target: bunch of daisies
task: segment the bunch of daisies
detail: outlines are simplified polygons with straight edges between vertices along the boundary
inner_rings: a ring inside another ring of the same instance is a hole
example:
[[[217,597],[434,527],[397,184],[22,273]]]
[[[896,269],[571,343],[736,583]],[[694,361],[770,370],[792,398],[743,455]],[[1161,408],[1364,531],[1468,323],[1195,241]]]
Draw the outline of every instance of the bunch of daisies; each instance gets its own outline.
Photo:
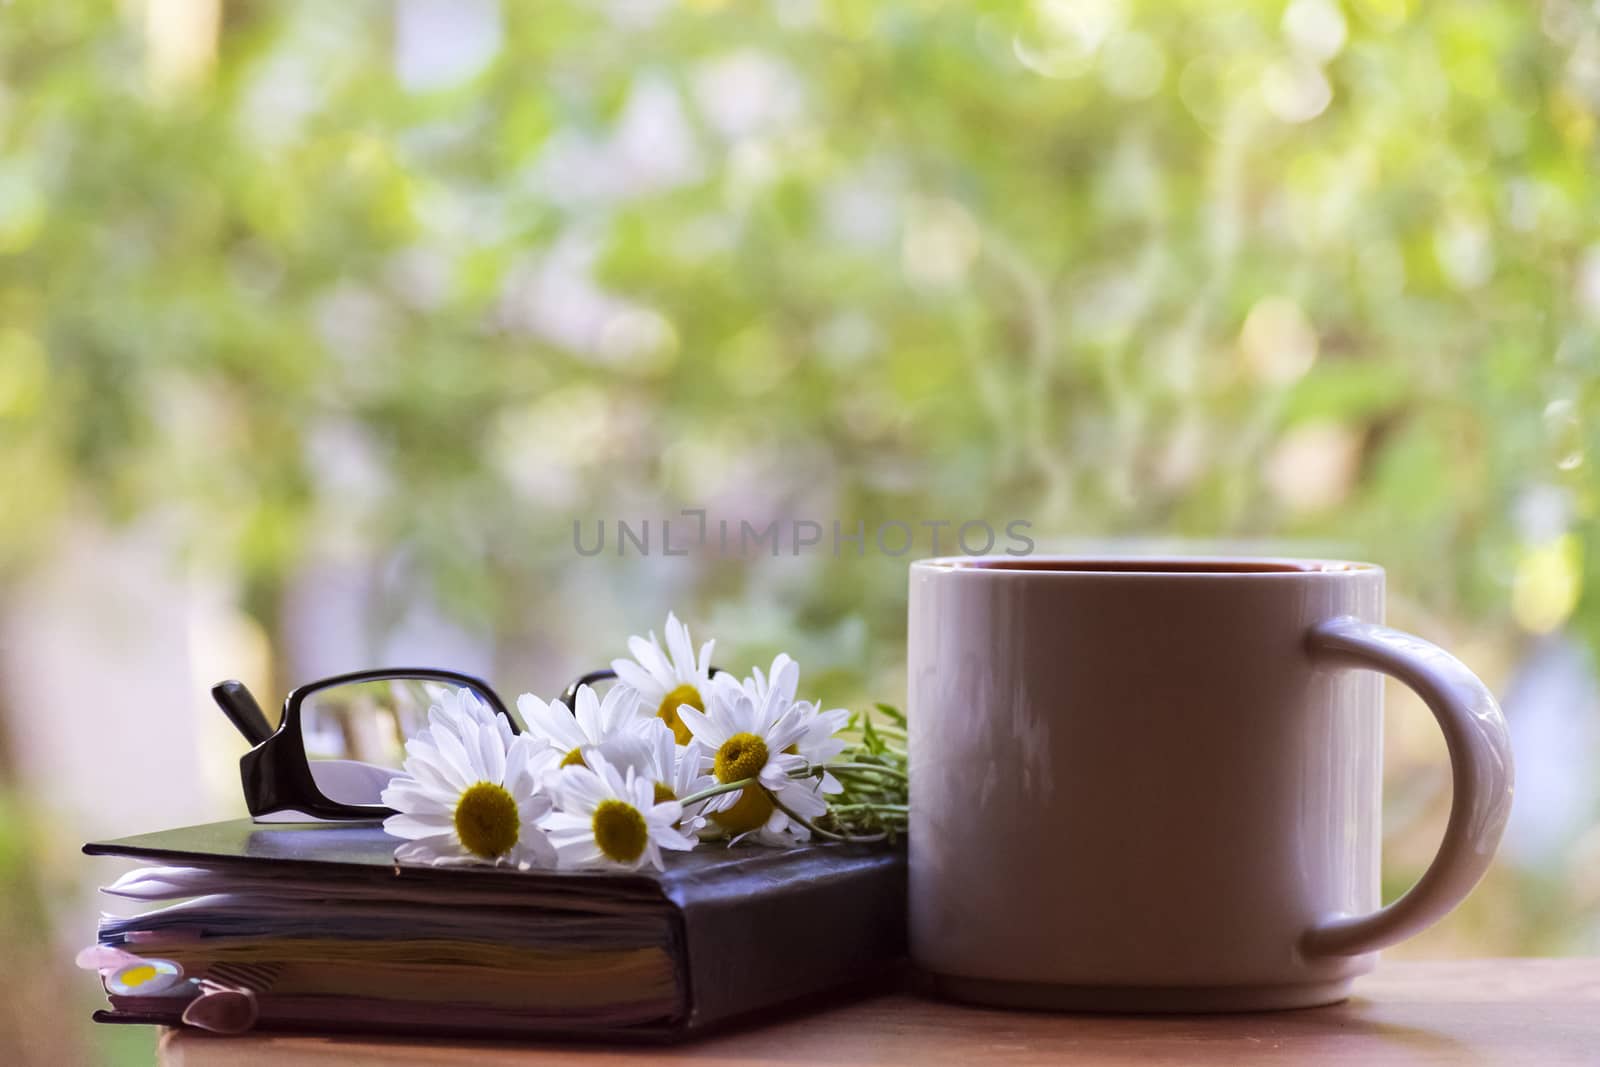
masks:
[[[781,653],[769,668],[742,679],[710,667],[714,641],[695,651],[687,627],[669,614],[664,648],[655,634],[628,639],[630,657],[611,662],[617,681],[602,697],[587,685],[579,687],[572,707],[524,693],[516,703],[526,727],[520,734],[468,689],[455,690],[430,709],[428,726],[407,741],[403,772],[391,781],[381,801],[398,812],[383,823],[387,833],[407,840],[396,851],[396,861],[427,864],[484,863],[529,867],[661,869],[663,850],[684,851],[710,840],[788,847],[812,839],[881,840],[904,827],[904,753],[883,740],[904,725],[894,710],[880,706],[892,722],[875,730],[869,717],[856,753],[844,758],[863,722],[844,709],[825,710],[798,698],[799,666]],[[862,813],[872,820],[860,834]]]

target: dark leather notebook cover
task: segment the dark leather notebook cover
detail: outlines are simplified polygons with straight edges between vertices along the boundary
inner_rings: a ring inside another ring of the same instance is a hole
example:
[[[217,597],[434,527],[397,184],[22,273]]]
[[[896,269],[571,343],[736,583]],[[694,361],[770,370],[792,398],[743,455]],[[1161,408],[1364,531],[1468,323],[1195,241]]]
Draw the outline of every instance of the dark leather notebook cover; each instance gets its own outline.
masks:
[[[688,853],[668,855],[666,871],[633,873],[520,871],[489,867],[439,868],[397,866],[392,858],[395,841],[375,825],[261,824],[243,819],[86,844],[86,854],[130,857],[163,865],[203,864],[209,867],[259,871],[265,865],[294,876],[360,881],[403,881],[412,885],[444,882],[457,891],[474,884],[504,887],[503,879],[516,879],[541,901],[558,908],[562,899],[619,907],[671,908],[680,918],[677,966],[687,992],[688,1012],[653,1036],[678,1036],[735,1019],[754,1011],[872,978],[891,970],[905,953],[905,858],[903,849],[827,844],[785,850],[708,844]],[[113,1011],[96,1017],[120,1022]],[[634,1029],[633,1036],[648,1037],[653,1033]]]

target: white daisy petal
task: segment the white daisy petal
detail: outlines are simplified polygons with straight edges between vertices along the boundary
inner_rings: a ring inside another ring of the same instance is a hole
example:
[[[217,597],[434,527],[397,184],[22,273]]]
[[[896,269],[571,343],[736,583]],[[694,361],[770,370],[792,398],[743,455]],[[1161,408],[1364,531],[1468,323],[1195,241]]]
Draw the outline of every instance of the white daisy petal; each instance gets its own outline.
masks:
[[[621,790],[623,783],[623,774],[605,758],[603,753],[595,751],[587,761],[588,765],[600,780],[611,795],[615,795]]]
[[[532,734],[542,739],[563,755],[585,743],[586,737],[571,711],[558,701],[547,704],[526,693],[518,702],[518,706],[525,718]]]
[[[844,727],[850,718],[850,710],[843,708],[839,708],[826,711],[818,712],[816,722],[826,727],[826,733],[831,735]]]
[[[637,702],[637,695],[627,687],[614,686],[600,703],[597,719],[601,734],[594,738],[597,742],[615,736],[626,727],[635,726],[641,721],[634,713]]]
[[[652,834],[652,840],[664,848],[676,851],[683,851],[692,850],[697,844],[696,840],[692,837],[679,831],[671,826],[666,826]]]
[[[616,674],[619,683],[633,691],[642,703],[653,705],[658,704],[667,692],[666,688],[643,668],[634,662],[626,659],[612,660],[611,667]]]
[[[667,641],[667,647],[678,681],[693,681],[695,676],[695,655],[687,629],[674,615],[669,614],[665,630]]]
[[[507,767],[505,746],[497,731],[492,728],[492,724],[485,724],[485,728],[480,728],[476,735],[476,749],[479,762],[485,776],[484,780],[503,784]]]
[[[654,788],[654,782],[646,777],[635,775],[633,769],[629,767],[627,783],[625,790],[625,799],[631,801],[634,807],[643,812],[648,810],[653,806]]]
[[[676,683],[675,673],[666,659],[652,633],[649,642],[636,636],[628,638],[628,647],[637,662],[665,689],[669,689]]]
[[[536,793],[530,795],[518,802],[517,806],[520,817],[524,823],[537,822],[550,813],[553,808],[552,798],[543,793]]]
[[[614,766],[634,770],[641,774],[651,774],[655,766],[655,753],[645,735],[628,733],[613,737],[596,747],[602,758]],[[670,730],[660,720],[656,720],[671,737]]]
[[[795,702],[799,679],[799,668],[797,663],[784,652],[775,657],[767,676],[763,678],[758,670],[754,671],[752,681],[756,684],[747,686],[747,690],[753,699],[762,704],[771,696],[780,707],[787,707]]]
[[[438,749],[431,732],[427,732],[410,740],[407,745],[408,757],[402,768],[404,772],[426,787],[452,796],[471,784],[466,775],[454,765],[446,761]]]
[[[592,813],[598,804],[612,795],[605,783],[596,772],[587,766],[574,765],[560,769],[556,787],[557,801],[562,810],[588,815]]]
[[[579,687],[575,696],[573,716],[585,741],[596,742],[603,739],[604,733],[599,720],[600,702],[593,689],[587,685]]]
[[[762,701],[755,702],[757,719],[764,727],[775,724],[792,714],[801,721],[805,721],[806,707],[783,700],[782,695],[778,690],[769,688]]]
[[[736,703],[740,698],[748,695],[738,679],[726,672],[722,672],[712,677],[710,683],[712,691],[712,696],[722,703],[727,704]]]
[[[674,775],[671,783],[675,792],[679,795],[687,795],[695,790],[687,787],[692,785],[699,776],[708,755],[705,746],[697,739],[692,739],[688,745],[674,750]]]
[[[806,732],[807,722],[795,711],[791,711],[771,726],[766,733],[766,740],[769,750],[780,753],[791,746],[795,745]]]
[[[422,786],[413,779],[401,777],[392,780],[380,795],[380,803],[386,807],[422,814],[449,814],[451,809],[447,798],[436,794]]]
[[[562,868],[579,868],[591,865],[604,856],[591,837],[583,837],[569,841],[555,844],[558,866]]]
[[[817,818],[827,812],[827,803],[813,790],[799,783],[792,781],[775,790],[781,802],[797,815],[809,819]]]
[[[519,868],[536,867],[550,867],[555,865],[558,859],[556,848],[542,832],[533,834],[523,833],[513,851],[512,860]]]
[[[661,720],[652,718],[640,732],[645,741],[652,748],[653,768],[657,780],[671,785],[675,780],[679,757],[679,748],[676,743],[673,731]]]
[[[385,819],[383,825],[384,831],[392,836],[402,837],[415,840],[449,833],[455,824],[453,818],[450,814],[437,815],[400,814]]]
[[[687,705],[681,705],[678,710],[678,715],[690,732],[694,739],[700,741],[714,750],[726,742],[733,732],[720,725],[707,714]]]
[[[706,713],[715,730],[715,734],[705,736],[708,743],[719,745],[734,734],[744,732],[754,732],[753,716],[747,713],[751,703],[741,695],[733,700],[721,699],[712,699]]]
[[[486,779],[482,771],[477,765],[477,758],[470,753],[456,734],[450,731],[439,731],[434,734],[434,743],[444,766],[454,771],[458,778],[469,784]]]
[[[642,809],[648,822],[669,828],[681,819],[683,812],[682,805],[676,801],[664,801]]]
[[[411,840],[397,847],[395,857],[402,862],[431,862],[436,857],[442,855],[461,855],[461,849],[453,834],[443,834]]]
[[[428,709],[426,730],[431,733],[441,731],[457,732],[451,712],[447,711],[442,705],[433,705]]]
[[[505,769],[502,782],[514,797],[523,798],[536,791],[538,778],[537,769],[542,761],[552,758],[552,750],[545,746],[535,747],[536,742],[527,733],[513,737],[507,748],[504,759]]]
[[[541,824],[551,835],[573,831],[586,831],[590,826],[592,819],[588,816],[560,810],[555,810],[545,817]]]

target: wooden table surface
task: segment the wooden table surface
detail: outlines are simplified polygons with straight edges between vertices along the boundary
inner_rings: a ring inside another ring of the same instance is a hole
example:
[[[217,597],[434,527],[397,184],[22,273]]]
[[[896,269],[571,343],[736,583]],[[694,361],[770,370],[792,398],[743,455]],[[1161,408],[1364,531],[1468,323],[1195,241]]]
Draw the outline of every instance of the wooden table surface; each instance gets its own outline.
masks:
[[[1431,1064],[1600,1065],[1600,959],[1389,962],[1359,981],[1353,999],[1328,1008],[1237,1016],[1077,1016],[1006,1012],[946,1004],[895,992],[667,1048],[578,1045],[509,1045],[462,1042],[409,1042],[331,1037],[259,1035],[232,1039],[170,1030],[161,1037],[160,1062],[168,1067],[226,1067],[262,1063],[309,1065],[576,1065],[592,1067],[656,1064],[737,1065],[971,1067],[1018,1067],[1039,1064],[1203,1063],[1400,1065]]]

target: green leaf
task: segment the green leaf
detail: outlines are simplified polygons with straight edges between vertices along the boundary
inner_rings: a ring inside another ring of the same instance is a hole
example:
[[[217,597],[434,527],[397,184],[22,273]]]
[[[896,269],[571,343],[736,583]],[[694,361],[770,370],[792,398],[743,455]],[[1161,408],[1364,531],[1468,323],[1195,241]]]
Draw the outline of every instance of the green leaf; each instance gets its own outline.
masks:
[[[881,755],[885,749],[884,742],[873,726],[870,714],[864,714],[862,730],[864,743],[868,752],[874,755]]]
[[[875,704],[875,707],[894,722],[903,727],[907,725],[907,719],[904,713],[893,706],[880,702]]]

